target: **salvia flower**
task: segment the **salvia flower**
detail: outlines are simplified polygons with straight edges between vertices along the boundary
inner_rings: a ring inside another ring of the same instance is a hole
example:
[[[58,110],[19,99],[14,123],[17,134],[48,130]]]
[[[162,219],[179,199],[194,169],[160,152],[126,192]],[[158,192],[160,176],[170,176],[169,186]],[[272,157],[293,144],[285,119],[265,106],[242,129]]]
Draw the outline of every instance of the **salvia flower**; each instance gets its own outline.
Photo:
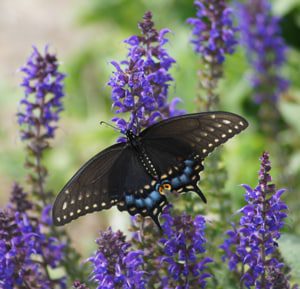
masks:
[[[125,237],[121,231],[113,232],[110,227],[108,230],[101,232],[99,237],[96,241],[98,248],[97,252],[87,260],[92,263],[94,268],[92,274],[92,280],[97,283],[97,288],[100,289],[142,289],[146,288],[145,285],[144,273],[142,269],[143,263],[143,252],[139,250],[129,250],[131,245],[125,241]]]
[[[36,47],[33,47],[33,52],[29,58],[25,66],[21,67],[21,71],[25,73],[22,84],[25,90],[25,97],[21,101],[20,109],[18,115],[19,124],[23,126],[22,135],[21,135],[23,139],[30,139],[38,136],[46,139],[54,137],[54,133],[59,116],[59,113],[63,110],[62,99],[64,95],[62,80],[63,81],[66,76],[58,71],[58,62],[56,56],[48,51],[48,47],[45,48],[44,54],[41,54]]]
[[[201,55],[209,61],[214,61],[220,64],[224,62],[226,54],[231,54],[234,52],[237,41],[235,35],[237,28],[234,27],[232,19],[232,9],[228,8],[224,0],[210,0],[206,1],[200,0],[196,0],[194,3],[197,9],[197,18],[190,18],[186,21],[193,26],[193,37],[191,42],[194,46],[195,52]]]
[[[281,189],[276,191],[274,186],[271,182],[271,178],[270,174],[271,166],[269,159],[269,154],[265,152],[261,158],[261,167],[259,173],[259,183],[257,187],[253,189],[247,185],[243,185],[246,191],[245,198],[247,204],[239,211],[242,215],[238,226],[233,224],[234,229],[227,232],[227,238],[221,247],[225,251],[224,260],[228,260],[229,269],[238,272],[241,276],[241,282],[248,288],[255,285],[255,288],[273,288],[271,281],[275,272],[279,272],[283,264],[276,258],[276,254],[278,245],[276,241],[280,238],[280,230],[284,225],[284,220],[287,216],[285,212],[287,208],[286,204],[280,199],[285,190]],[[240,273],[239,266],[243,266]]]
[[[32,209],[33,205],[27,198],[27,194],[23,191],[23,189],[18,183],[14,183],[11,194],[10,198],[10,202],[8,204],[9,207],[15,211],[17,211],[23,213],[28,210]]]
[[[66,288],[66,282],[65,278],[51,279],[48,266],[54,269],[58,267],[63,258],[63,250],[64,246],[58,242],[56,238],[47,236],[43,231],[43,227],[37,217],[31,215],[31,208],[34,206],[27,200],[26,195],[20,186],[14,185],[11,202],[6,209],[0,211],[0,287],[5,289],[22,288]],[[20,206],[22,198],[23,200],[26,206]],[[21,211],[17,211],[16,208],[21,208]]]
[[[233,25],[232,16],[232,10],[228,8],[224,0],[210,0],[206,1],[202,0],[195,0],[194,4],[195,4],[197,11],[196,18],[190,18],[186,21],[193,26],[191,43],[194,45],[194,49],[196,53],[200,54],[203,64],[204,64],[203,69],[199,70],[199,85],[204,89],[208,99],[204,99],[199,93],[199,104],[201,106],[203,101],[206,109],[207,110],[211,110],[213,106],[217,105],[219,100],[215,90],[217,87],[219,81],[223,74],[223,69],[222,64],[225,60],[226,54],[230,54],[234,53],[237,44],[236,35],[237,28]]]
[[[255,92],[255,101],[258,103],[267,102],[276,103],[279,99],[280,95],[288,88],[288,81],[281,76],[281,69],[286,60],[285,52],[287,48],[281,35],[280,23],[280,19],[272,15],[271,6],[268,0],[247,0],[245,4],[241,4],[238,6],[239,10],[239,19],[242,41],[246,49],[248,59],[252,69],[251,81]]]
[[[166,35],[170,30],[164,29],[158,32],[154,27],[151,12],[146,12],[143,18],[143,21],[138,24],[141,31],[141,36],[132,36],[124,41],[130,46],[127,60],[120,62],[113,61],[112,63],[116,70],[108,83],[112,88],[112,93],[113,107],[116,108],[116,113],[130,113],[130,117],[128,122],[124,119],[120,117],[114,117],[113,120],[123,132],[130,129],[135,133],[139,133],[141,129],[153,124],[155,121],[177,115],[183,113],[176,109],[176,104],[180,99],[175,99],[170,103],[167,102],[168,92],[170,84],[173,79],[169,71],[172,65],[175,61],[167,52],[163,46],[168,42]]]
[[[269,283],[273,285],[272,289],[299,289],[299,286],[296,284],[295,283],[292,287],[290,284],[290,278],[291,276],[285,272],[281,272],[283,271],[279,269],[281,268],[276,268],[272,267],[274,268],[270,268],[267,275],[268,281]]]
[[[63,110],[62,99],[64,95],[63,86],[63,81],[66,76],[58,71],[58,62],[56,56],[48,51],[48,47],[45,48],[44,54],[40,53],[34,46],[33,51],[26,64],[20,69],[25,75],[21,84],[24,88],[25,92],[25,97],[21,100],[18,115],[18,119],[20,126],[21,138],[26,141],[27,156],[25,166],[31,170],[27,178],[28,182],[32,185],[32,192],[36,197],[42,201],[45,206],[49,203],[51,193],[45,191],[44,185],[47,174],[47,170],[42,163],[42,157],[44,152],[49,146],[48,139],[53,138],[60,112]]]
[[[164,254],[161,258],[161,262],[167,264],[168,270],[168,275],[162,278],[162,282],[163,288],[193,288],[193,286],[197,286],[197,288],[206,288],[206,279],[211,276],[207,271],[207,264],[213,261],[211,258],[203,256],[206,250],[205,245],[206,241],[204,232],[205,228],[205,220],[201,215],[197,215],[194,219],[189,215],[185,214],[173,217],[167,208],[162,215],[165,223],[162,225],[164,237],[159,240],[163,247]]]

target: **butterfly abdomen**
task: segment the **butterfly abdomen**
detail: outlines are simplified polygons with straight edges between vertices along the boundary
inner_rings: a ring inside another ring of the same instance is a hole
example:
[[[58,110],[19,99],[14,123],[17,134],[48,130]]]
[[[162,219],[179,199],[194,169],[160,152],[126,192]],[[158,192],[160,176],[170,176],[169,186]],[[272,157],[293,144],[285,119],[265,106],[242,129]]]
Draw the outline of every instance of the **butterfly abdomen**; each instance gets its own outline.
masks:
[[[151,177],[156,178],[157,178],[158,174],[158,172],[150,158],[145,149],[143,145],[138,136],[137,136],[130,131],[128,131],[127,134],[127,136],[131,145],[134,149],[137,154],[137,156],[142,165],[148,175],[149,174]]]

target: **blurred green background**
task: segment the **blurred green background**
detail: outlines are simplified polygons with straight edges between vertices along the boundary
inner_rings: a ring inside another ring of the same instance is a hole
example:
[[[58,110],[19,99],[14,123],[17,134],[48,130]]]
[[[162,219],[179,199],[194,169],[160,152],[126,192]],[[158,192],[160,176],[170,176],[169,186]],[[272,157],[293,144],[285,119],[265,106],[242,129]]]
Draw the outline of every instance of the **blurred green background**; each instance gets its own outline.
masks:
[[[47,187],[57,193],[81,165],[100,150],[115,142],[117,135],[112,129],[98,125],[100,120],[109,121],[113,115],[111,110],[110,89],[106,84],[113,70],[110,61],[115,60],[119,61],[125,58],[127,50],[123,40],[133,34],[138,34],[137,23],[142,17],[145,11],[152,10],[157,29],[168,27],[173,32],[169,34],[168,52],[177,62],[171,70],[175,80],[170,90],[170,97],[180,97],[183,101],[181,107],[190,112],[194,112],[194,99],[197,88],[197,71],[200,61],[189,43],[191,29],[185,22],[187,18],[195,15],[193,1],[181,0],[158,0],[148,1],[112,0],[108,1],[98,0],[54,0],[50,1],[32,0],[21,1],[15,0],[0,0],[0,139],[0,177],[1,183],[0,206],[5,206],[13,182],[17,181],[25,185],[26,172],[23,166],[25,157],[24,146],[19,139],[18,127],[15,115],[23,92],[19,84],[23,75],[17,70],[24,64],[34,45],[41,49],[48,43],[52,52],[56,52],[61,64],[60,70],[67,74],[66,84],[65,111],[61,114],[61,118],[55,139],[51,142],[53,149],[47,153],[44,161],[49,170]],[[261,124],[257,115],[257,107],[251,103],[253,93],[248,80],[250,69],[247,63],[244,50],[240,47],[234,55],[227,58],[225,65],[225,74],[219,88],[222,110],[239,113],[249,119],[250,125],[248,130],[228,143],[222,149],[228,173],[227,189],[231,192],[234,210],[243,206],[243,190],[239,185],[244,182],[253,186],[257,185],[258,160],[263,150],[270,150],[273,166],[272,175],[275,183],[280,187],[289,188],[285,198],[290,208],[285,235],[281,240],[287,244],[284,248],[300,254],[300,121],[300,0],[273,1],[273,12],[282,18],[283,35],[289,47],[286,64],[282,73],[292,82],[289,91],[281,98],[279,106],[284,125],[277,140],[265,137],[260,130]],[[129,215],[113,209],[108,211],[90,215],[71,223],[68,227],[78,248],[82,251],[91,249],[98,230],[112,224],[113,228],[119,228],[129,221]],[[291,261],[296,263],[295,268],[300,276],[300,262],[291,257]]]

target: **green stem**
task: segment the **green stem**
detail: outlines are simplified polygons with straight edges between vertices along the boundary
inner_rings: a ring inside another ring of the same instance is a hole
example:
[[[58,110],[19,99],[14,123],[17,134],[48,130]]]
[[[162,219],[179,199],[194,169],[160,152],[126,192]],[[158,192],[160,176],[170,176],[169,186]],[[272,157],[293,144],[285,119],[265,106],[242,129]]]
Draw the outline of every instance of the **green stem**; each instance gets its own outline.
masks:
[[[239,285],[240,289],[243,289],[244,287],[244,283],[241,279],[241,276],[243,276],[245,272],[245,268],[243,263],[242,266],[242,271],[241,269],[240,283],[239,282],[240,287]]]
[[[41,198],[41,200],[43,204],[43,206],[46,206],[47,204],[46,196],[44,188],[44,184],[45,180],[43,174],[43,167],[41,163],[42,156],[42,152],[38,152],[36,155],[36,167],[38,176],[37,183],[38,189],[38,193]]]

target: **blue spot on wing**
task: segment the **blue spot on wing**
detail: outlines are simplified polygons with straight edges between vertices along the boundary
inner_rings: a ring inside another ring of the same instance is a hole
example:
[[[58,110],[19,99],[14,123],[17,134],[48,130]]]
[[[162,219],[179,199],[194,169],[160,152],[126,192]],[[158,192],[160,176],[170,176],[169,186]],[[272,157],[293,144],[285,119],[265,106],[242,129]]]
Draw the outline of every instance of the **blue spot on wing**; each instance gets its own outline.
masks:
[[[141,208],[145,207],[144,206],[144,199],[136,199],[135,201],[136,207]]]
[[[188,176],[190,176],[191,175],[193,171],[192,168],[187,166],[184,170],[183,173]]]
[[[194,162],[194,160],[185,160],[184,162],[186,166],[191,167],[193,166]]]
[[[187,175],[183,174],[179,177],[179,178],[181,182],[182,185],[183,183],[183,185],[188,183],[189,181],[189,179]]]
[[[152,191],[149,196],[154,202],[156,202],[160,200],[161,198],[161,194],[160,196],[159,192],[155,191]]]
[[[134,199],[133,195],[126,195],[125,201],[128,206],[135,204],[134,203]]]
[[[153,191],[145,198],[137,198],[133,195],[126,195],[125,198],[126,205],[129,207],[131,206],[135,206],[140,209],[146,208],[149,210],[150,210],[161,200],[161,196],[159,192],[155,191]]]
[[[181,182],[179,178],[177,177],[176,177],[171,180],[171,184],[172,188],[176,189],[181,186]]]
[[[144,198],[144,202],[147,208],[147,209],[151,209],[155,203],[154,200],[149,197],[148,196],[145,200]]]

